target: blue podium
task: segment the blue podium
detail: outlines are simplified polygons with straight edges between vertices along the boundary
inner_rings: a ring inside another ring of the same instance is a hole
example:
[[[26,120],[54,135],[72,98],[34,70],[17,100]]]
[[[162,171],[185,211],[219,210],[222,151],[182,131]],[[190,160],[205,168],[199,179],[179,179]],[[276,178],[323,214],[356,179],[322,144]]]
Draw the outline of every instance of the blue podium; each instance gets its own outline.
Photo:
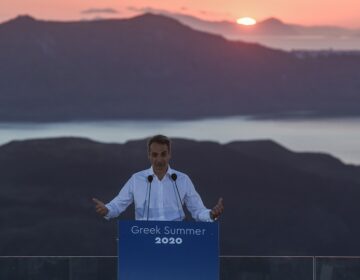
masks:
[[[118,280],[219,280],[219,226],[217,222],[212,223],[194,222],[171,222],[149,221],[119,221],[118,264]]]

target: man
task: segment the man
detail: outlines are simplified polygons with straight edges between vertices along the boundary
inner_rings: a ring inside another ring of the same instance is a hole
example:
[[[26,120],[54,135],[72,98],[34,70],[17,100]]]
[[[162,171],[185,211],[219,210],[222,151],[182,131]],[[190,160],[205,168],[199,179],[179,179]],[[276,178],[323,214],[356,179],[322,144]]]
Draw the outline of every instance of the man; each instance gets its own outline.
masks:
[[[157,135],[148,140],[148,156],[151,164],[151,168],[134,174],[124,186],[116,197],[106,205],[98,199],[92,198],[95,204],[96,212],[107,219],[115,218],[121,214],[131,203],[135,202],[135,214],[136,220],[152,220],[179,221],[185,219],[185,214],[183,210],[183,204],[185,204],[195,220],[200,221],[209,222],[217,219],[223,211],[223,201],[221,197],[214,208],[210,210],[205,207],[199,195],[196,191],[189,177],[185,174],[170,168],[169,163],[171,156],[171,146],[170,139],[162,135]]]

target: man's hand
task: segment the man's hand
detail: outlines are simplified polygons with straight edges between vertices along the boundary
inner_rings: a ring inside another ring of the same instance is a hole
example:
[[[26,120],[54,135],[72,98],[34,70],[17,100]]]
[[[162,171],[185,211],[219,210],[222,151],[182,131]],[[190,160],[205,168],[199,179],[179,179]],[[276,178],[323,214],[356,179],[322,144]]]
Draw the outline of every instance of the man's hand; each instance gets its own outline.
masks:
[[[210,213],[210,215],[211,219],[215,220],[221,215],[224,210],[223,202],[223,198],[219,198],[219,199],[216,205],[212,209]]]
[[[95,204],[95,207],[96,211],[99,215],[103,216],[108,215],[106,214],[110,211],[108,209],[103,202],[95,198],[92,199]]]

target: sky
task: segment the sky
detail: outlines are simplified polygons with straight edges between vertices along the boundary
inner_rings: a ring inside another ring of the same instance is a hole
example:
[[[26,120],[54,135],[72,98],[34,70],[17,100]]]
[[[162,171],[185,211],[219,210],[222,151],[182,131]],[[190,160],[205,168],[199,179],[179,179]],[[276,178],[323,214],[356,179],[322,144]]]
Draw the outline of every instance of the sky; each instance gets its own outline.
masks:
[[[98,18],[119,18],[130,17],[140,13],[147,9],[164,10],[171,12],[178,12],[188,14],[209,20],[225,20],[234,21],[238,18],[247,16],[252,17],[259,21],[271,17],[275,17],[287,23],[307,25],[333,25],[351,28],[360,28],[360,0],[247,0],[133,0],[16,0],[0,0],[0,23],[24,14],[30,15],[38,19],[67,21],[72,20],[78,20]]]

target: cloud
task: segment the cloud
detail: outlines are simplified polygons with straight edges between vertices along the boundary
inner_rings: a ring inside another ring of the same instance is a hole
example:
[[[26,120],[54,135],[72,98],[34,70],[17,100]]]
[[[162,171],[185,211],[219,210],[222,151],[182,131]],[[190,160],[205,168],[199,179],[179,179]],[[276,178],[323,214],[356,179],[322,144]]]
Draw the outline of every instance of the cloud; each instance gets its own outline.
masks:
[[[178,11],[172,11],[163,9],[159,9],[150,7],[141,7],[129,6],[128,5],[127,10],[136,13],[147,13],[160,14],[172,16],[177,14],[190,15],[197,17],[208,18],[217,18],[222,20],[224,19],[233,18],[234,16],[229,13],[222,13],[203,10],[192,10],[185,6],[180,7]]]
[[[143,14],[147,13],[156,14],[158,15],[159,14],[172,17],[178,13],[170,11],[169,10],[159,9],[148,7],[140,7],[128,6],[127,9],[129,11],[138,14]]]
[[[132,12],[143,13],[157,13],[165,11],[166,10],[154,9],[150,7],[140,7],[128,6],[127,9],[128,10]]]
[[[201,10],[200,9],[199,13],[204,15],[208,15],[209,13],[207,11]]]
[[[116,10],[111,8],[92,8],[85,10],[81,11],[81,14],[116,14],[120,13]]]

